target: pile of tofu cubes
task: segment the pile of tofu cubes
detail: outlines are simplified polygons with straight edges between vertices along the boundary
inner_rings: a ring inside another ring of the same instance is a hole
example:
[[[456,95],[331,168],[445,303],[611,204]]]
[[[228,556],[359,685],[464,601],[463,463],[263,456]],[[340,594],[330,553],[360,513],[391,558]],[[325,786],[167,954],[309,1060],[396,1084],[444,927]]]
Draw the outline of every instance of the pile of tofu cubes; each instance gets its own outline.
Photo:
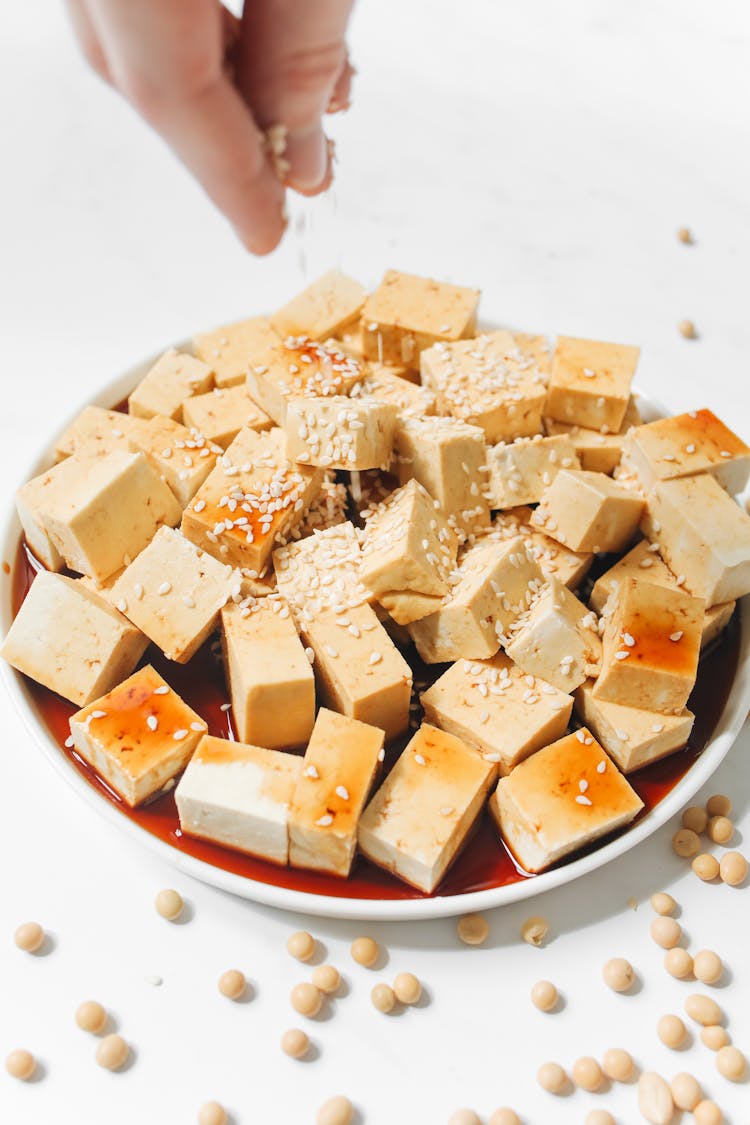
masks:
[[[750,474],[750,449],[707,409],[644,424],[630,389],[640,352],[634,347],[561,336],[551,351],[545,337],[502,330],[477,333],[478,291],[389,270],[374,293],[333,270],[269,318],[257,317],[196,336],[191,352],[170,350],[152,366],[130,396],[127,413],[89,406],[58,439],[56,464],[18,491],[18,509],[28,546],[42,565],[1,650],[12,666],[80,708],[70,719],[70,746],[132,807],[174,789],[182,831],[273,862],[347,877],[358,852],[425,893],[433,893],[487,805],[507,846],[521,867],[534,873],[630,822],[644,806],[626,775],[686,745],[695,718],[687,708],[702,651],[729,623],[737,599],[750,592],[750,519],[736,499]],[[147,661],[149,644],[184,665],[219,633],[236,741],[210,736],[206,722]],[[598,555],[596,582],[587,575]]]

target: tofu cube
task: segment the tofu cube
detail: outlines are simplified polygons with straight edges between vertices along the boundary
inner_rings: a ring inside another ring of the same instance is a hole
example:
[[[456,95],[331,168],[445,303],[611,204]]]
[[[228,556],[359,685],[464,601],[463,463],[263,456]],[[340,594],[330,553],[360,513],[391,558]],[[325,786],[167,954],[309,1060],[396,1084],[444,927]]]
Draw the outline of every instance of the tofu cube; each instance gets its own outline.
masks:
[[[502,651],[486,661],[460,660],[453,664],[421,697],[426,720],[460,739],[481,753],[485,761],[495,764],[500,774],[505,776],[523,759],[562,736],[567,729],[573,705],[573,698],[538,678],[526,674]]]
[[[334,473],[329,471],[325,473],[318,495],[314,499],[298,524],[290,530],[288,539],[295,542],[313,535],[316,531],[321,532],[348,522],[349,493],[344,482],[337,482]]]
[[[288,815],[293,791],[302,770],[302,757],[269,749],[208,736],[203,736],[175,790],[175,797],[182,832],[282,865],[288,864]]]
[[[147,547],[126,569],[114,585],[110,597],[120,610],[158,646],[170,660],[186,664],[217,627],[220,611],[232,595],[239,596],[241,580],[238,572],[203,552],[176,530],[162,527]]]
[[[365,367],[332,343],[328,346],[301,336],[288,338],[268,351],[263,363],[249,366],[247,378],[247,388],[251,397],[278,426],[285,426],[288,400],[292,398],[312,398],[348,396],[353,388],[365,377]]]
[[[557,578],[571,589],[575,589],[581,584],[591,568],[594,557],[592,552],[574,552],[531,525],[532,509],[526,505],[494,515],[491,530],[485,535],[500,541],[522,537],[526,547],[539,565],[545,578]]]
[[[351,523],[347,522],[322,531],[316,531],[308,538],[277,549],[273,557],[279,590],[296,612],[307,618],[323,610],[329,609],[342,613],[369,600],[370,594],[360,581],[362,558],[357,531]]]
[[[619,431],[624,420],[631,392],[631,386],[640,354],[640,348],[624,345],[566,337],[558,337],[552,360],[552,367],[545,412],[550,418],[596,430],[606,426],[606,432],[615,433]]]
[[[173,780],[185,767],[207,728],[205,721],[189,707],[152,667],[147,665],[103,696],[90,703],[70,719],[70,730],[76,750],[108,785],[131,807],[135,807],[170,787]]]
[[[494,766],[457,738],[428,724],[423,724],[413,737],[365,810],[359,825],[359,848],[369,860],[427,894],[433,893],[457,855],[479,816],[494,775]]]
[[[306,745],[313,728],[315,716],[315,688],[313,672],[297,632],[288,605],[278,597],[266,597],[245,608],[230,603],[221,612],[224,662],[230,688],[233,720],[240,741],[272,749],[287,749]]]
[[[454,576],[454,583],[450,594],[438,611],[410,625],[409,631],[423,661],[430,664],[468,658],[487,658],[493,656],[516,619],[527,610],[544,586],[543,574],[520,538],[505,542],[480,540],[465,552]]]
[[[141,424],[139,420],[127,414],[91,405],[86,407],[56,441],[55,448],[55,457],[57,461],[73,455],[84,456],[94,456],[116,449],[127,452],[129,448],[129,437],[136,432]]]
[[[449,578],[456,564],[457,540],[429,494],[417,480],[413,479],[394,492],[368,515],[365,528],[359,579],[399,625],[406,625],[436,611],[450,590]]]
[[[543,412],[546,399],[546,378],[532,354],[519,347],[517,338],[511,332],[500,330],[452,344],[437,344],[422,353],[420,365],[423,383],[437,394],[440,412],[482,428],[489,443],[509,442],[517,438],[541,434]]]
[[[128,398],[129,414],[146,419],[161,414],[182,423],[184,401],[191,396],[207,392],[213,386],[213,372],[210,366],[193,356],[169,348],[153,366]]]
[[[474,531],[489,524],[489,506],[485,495],[487,453],[482,430],[455,419],[439,417],[413,418],[401,419],[396,428],[395,439],[396,462],[400,483],[404,484],[411,479],[417,479],[435,500],[456,530]]]
[[[65,568],[65,562],[49,535],[45,525],[44,511],[49,497],[53,496],[64,497],[66,493],[64,481],[59,485],[60,475],[57,466],[26,482],[16,493],[16,508],[23,530],[26,544],[33,554],[48,571],[58,572]]]
[[[607,615],[603,641],[602,671],[593,690],[597,698],[627,706],[674,714],[681,712],[686,704],[696,680],[705,602],[679,589],[674,590],[633,578],[626,578],[619,585],[611,612]]]
[[[382,730],[323,708],[319,712],[292,796],[289,812],[289,861],[291,866],[324,871],[345,877],[350,873],[356,850],[358,824],[379,766],[384,756],[384,738]]]
[[[314,340],[324,340],[328,337],[336,335],[359,316],[367,296],[367,291],[360,283],[337,270],[333,269],[324,274],[271,316],[271,323],[280,336],[306,336]]]
[[[581,465],[571,440],[564,436],[542,437],[538,436],[493,446],[488,450],[490,506],[494,509],[505,509],[538,502],[561,469],[580,469]]]
[[[643,807],[643,802],[585,727],[532,755],[520,764],[506,777],[501,779],[489,802],[490,811],[508,847],[522,867],[530,873],[540,872],[566,856],[623,827],[634,819]]]
[[[589,610],[562,583],[553,578],[525,615],[517,622],[505,647],[508,655],[527,674],[540,677],[561,691],[571,692],[590,676],[596,676],[601,669],[602,647],[596,614]]]
[[[646,507],[642,497],[618,484],[603,474],[562,469],[545,491],[531,519],[532,525],[574,551],[619,552],[626,547],[635,534]]]
[[[162,525],[174,525],[180,521],[181,507],[171,490],[142,454],[114,450],[106,454],[93,457],[70,457],[60,463],[23,495],[31,497],[38,519],[51,543],[70,569],[103,582],[138,554]]]
[[[671,716],[634,707],[626,707],[597,698],[593,692],[593,683],[589,681],[578,688],[575,695],[575,707],[580,719],[595,736],[623,773],[627,774],[662,759],[687,745],[696,718],[688,709]]]
[[[0,649],[0,655],[17,670],[78,706],[84,705],[130,674],[142,656],[148,642],[146,637],[104,599],[77,580],[42,570],[37,575]]]
[[[209,393],[195,396],[184,403],[183,414],[185,424],[200,433],[209,442],[214,442],[223,449],[227,448],[243,428],[259,431],[271,429],[272,421],[249,396],[243,376],[243,384],[223,388],[215,388]]]
[[[626,436],[631,428],[642,424],[642,419],[634,398],[631,395],[623,422],[618,432],[611,433],[606,425],[598,429],[591,429],[546,418],[544,422],[547,435],[567,435],[573,443],[582,469],[611,475],[621,462]]]
[[[712,475],[705,474],[656,483],[649,497],[648,512],[643,521],[643,532],[658,545],[666,564],[691,593],[705,599],[709,607],[737,599],[750,592],[750,516],[725,491]]]
[[[338,613],[331,609],[322,609],[314,613],[310,609],[298,618],[303,641],[312,651],[318,696],[325,705],[348,717],[380,728],[389,741],[408,729],[412,681],[412,671],[370,606],[365,603]]]
[[[369,360],[417,366],[420,353],[439,341],[452,342],[474,335],[480,291],[436,281],[388,269],[377,289],[366,300],[361,315],[362,345],[365,355]]]
[[[385,365],[372,364],[368,369],[365,378],[352,389],[351,398],[357,397],[361,394],[395,406],[400,419],[411,417],[420,418],[436,414],[436,397],[427,387],[417,385],[395,374]]]
[[[279,344],[280,338],[265,317],[255,317],[222,326],[209,332],[200,333],[194,336],[193,343],[196,356],[213,370],[216,387],[221,389],[245,383],[249,365],[265,363],[267,350]]]
[[[142,422],[129,439],[130,451],[142,453],[160,476],[171,489],[182,508],[186,507],[199,488],[215,468],[217,452],[221,452],[219,447],[211,445],[204,435],[165,416],[155,415],[150,419]]]
[[[589,599],[590,606],[599,614],[604,614],[609,600],[625,578],[631,577],[671,589],[680,589],[677,580],[655,549],[657,545],[643,539],[614,565],[596,580]],[[705,647],[721,633],[733,615],[736,603],[732,601],[708,608],[704,617],[701,642],[701,649]]]
[[[291,461],[328,468],[358,470],[378,468],[387,469],[392,458],[395,429],[398,411],[395,405],[364,397],[329,396],[308,398],[290,398],[287,403],[286,427],[288,455]]]
[[[730,494],[740,493],[746,486],[750,475],[750,448],[707,408],[672,417],[664,418],[635,428],[626,436],[624,454],[624,464],[638,479],[644,491],[648,492],[657,481],[670,480],[705,472],[711,473]]]
[[[260,433],[244,428],[217,462],[217,466],[184,510],[181,527],[184,536],[221,561],[251,572],[250,577],[263,576],[274,547],[302,518],[306,509],[318,493],[323,477],[322,470],[293,464],[288,459],[284,431],[276,428]]]

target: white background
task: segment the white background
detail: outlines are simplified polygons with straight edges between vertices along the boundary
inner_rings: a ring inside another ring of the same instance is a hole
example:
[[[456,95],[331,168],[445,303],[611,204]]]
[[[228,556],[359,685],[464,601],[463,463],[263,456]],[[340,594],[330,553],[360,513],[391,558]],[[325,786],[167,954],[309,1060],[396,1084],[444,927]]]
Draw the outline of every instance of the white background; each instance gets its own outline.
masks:
[[[359,73],[350,117],[334,124],[341,158],[333,197],[294,209],[306,227],[269,260],[252,261],[162,146],[80,63],[57,1],[4,5],[0,63],[0,305],[2,380],[0,462],[6,500],[34,452],[70,411],[131,362],[196,329],[274,307],[315,271],[338,263],[371,284],[390,265],[482,287],[484,314],[524,328],[609,338],[643,345],[640,383],[678,409],[709,405],[750,436],[748,344],[750,16],[742,0],[711,5],[691,0],[530,0],[361,0],[350,37]],[[0,1121],[14,1125],[182,1124],[211,1096],[227,1104],[235,1124],[305,1125],[325,1096],[346,1091],[357,1104],[362,1125],[441,1124],[458,1105],[472,1105],[486,1118],[498,1104],[512,1104],[529,1125],[583,1122],[590,1107],[605,1104],[623,1125],[639,1120],[634,1087],[555,1100],[536,1088],[534,1070],[549,1057],[569,1066],[578,1055],[626,1045],[646,1069],[696,1072],[734,1125],[750,1122],[750,1084],[733,1087],[715,1073],[713,1056],[699,1043],[676,1055],[655,1039],[657,1016],[680,1008],[691,987],[668,978],[649,935],[648,894],[667,887],[679,898],[691,949],[716,948],[730,967],[719,993],[735,1041],[750,1052],[750,891],[700,884],[670,852],[670,825],[631,855],[569,888],[491,915],[491,939],[483,950],[460,948],[452,922],[368,927],[388,950],[388,965],[375,975],[350,963],[346,947],[361,925],[307,921],[346,977],[346,990],[311,1027],[317,1058],[295,1064],[276,1046],[283,1028],[301,1021],[289,1011],[288,990],[307,972],[284,953],[286,936],[306,920],[255,907],[177,876],[79,802],[42,759],[5,701],[2,707],[0,850],[0,1054],[24,1044],[43,1061],[43,1077],[25,1086],[0,1073]],[[134,1062],[122,1075],[105,1074],[92,1062],[95,1043],[72,1023],[78,1001],[101,999],[134,1049]],[[424,978],[429,1003],[396,1017],[382,1017],[369,1006],[370,984],[405,968]],[[750,737],[745,733],[707,791],[728,790],[738,811],[739,841],[750,832]],[[643,982],[636,996],[618,997],[603,988],[599,966],[616,953],[631,957]],[[54,937],[49,955],[31,958],[14,949],[11,931],[25,918],[40,919]],[[155,891],[174,883],[190,903],[190,921],[171,927],[151,907]],[[541,1016],[527,1000],[531,983],[541,976],[554,980],[566,997],[562,1013]],[[218,995],[214,981],[234,965],[253,981],[253,999],[237,1006]],[[550,918],[553,940],[541,951],[518,942],[520,922],[535,910]],[[701,339],[685,342],[674,327],[684,316],[695,319]],[[697,245],[684,248],[674,236],[682,223],[694,229]]]

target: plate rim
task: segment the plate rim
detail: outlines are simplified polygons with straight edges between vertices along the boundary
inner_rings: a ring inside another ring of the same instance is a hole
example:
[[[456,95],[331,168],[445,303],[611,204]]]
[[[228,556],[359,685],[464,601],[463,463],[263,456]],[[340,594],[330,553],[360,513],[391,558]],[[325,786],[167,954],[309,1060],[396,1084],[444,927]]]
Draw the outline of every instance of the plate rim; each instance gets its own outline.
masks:
[[[315,894],[262,882],[233,873],[181,852],[130,819],[98,793],[60,750],[35,711],[23,676],[4,661],[0,662],[0,677],[33,742],[71,788],[106,820],[188,876],[264,906],[316,916],[351,920],[420,921],[501,907],[541,894],[584,876],[637,847],[680,810],[711,777],[738,738],[750,708],[750,594],[738,602],[740,645],[737,669],[732,688],[716,728],[698,759],[667,795],[635,825],[609,843],[561,867],[500,887],[445,896],[439,894],[426,898],[400,899],[365,899]],[[54,463],[54,443],[86,405],[109,407],[125,398],[164,349],[133,365],[107,383],[69,416],[27,468],[16,488]],[[3,558],[13,561],[22,529],[13,502],[4,516],[2,538]],[[12,571],[4,575],[0,600],[0,624],[4,636],[12,620]],[[648,393],[638,390],[641,400],[656,414],[670,412]],[[181,350],[193,350],[189,340],[170,345]]]

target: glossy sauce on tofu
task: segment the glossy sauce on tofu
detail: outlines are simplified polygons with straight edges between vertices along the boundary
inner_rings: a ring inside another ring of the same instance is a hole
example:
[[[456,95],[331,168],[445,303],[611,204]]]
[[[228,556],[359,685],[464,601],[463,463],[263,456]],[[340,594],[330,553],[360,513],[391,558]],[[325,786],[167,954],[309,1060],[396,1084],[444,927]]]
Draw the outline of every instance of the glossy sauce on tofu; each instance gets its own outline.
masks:
[[[42,720],[63,753],[88,783],[139,827],[186,854],[227,871],[261,882],[311,893],[366,899],[411,899],[427,896],[358,856],[349,879],[274,864],[181,833],[173,791],[135,810],[128,807],[65,742],[69,735],[68,720],[78,709],[39,685],[27,680],[26,685]],[[688,705],[697,718],[687,748],[630,775],[628,779],[645,804],[641,817],[663,799],[691,767],[707,743],[720,718],[732,686],[738,665],[740,629],[736,613],[725,632],[703,655],[698,680]],[[210,735],[235,740],[230,711],[222,709],[230,702],[224,680],[218,638],[211,639],[184,666],[168,661],[152,644],[146,651],[142,663],[151,663],[169,685],[207,722]],[[487,811],[436,891],[443,896],[493,888],[535,877],[519,869],[501,841]],[[40,566],[20,541],[13,569],[13,608],[17,612]],[[408,654],[419,690],[423,690],[446,670],[446,665],[425,667],[411,650]],[[405,738],[386,747],[385,772],[390,768],[405,745]],[[592,845],[597,848],[611,836]],[[580,851],[562,863],[581,856]]]

